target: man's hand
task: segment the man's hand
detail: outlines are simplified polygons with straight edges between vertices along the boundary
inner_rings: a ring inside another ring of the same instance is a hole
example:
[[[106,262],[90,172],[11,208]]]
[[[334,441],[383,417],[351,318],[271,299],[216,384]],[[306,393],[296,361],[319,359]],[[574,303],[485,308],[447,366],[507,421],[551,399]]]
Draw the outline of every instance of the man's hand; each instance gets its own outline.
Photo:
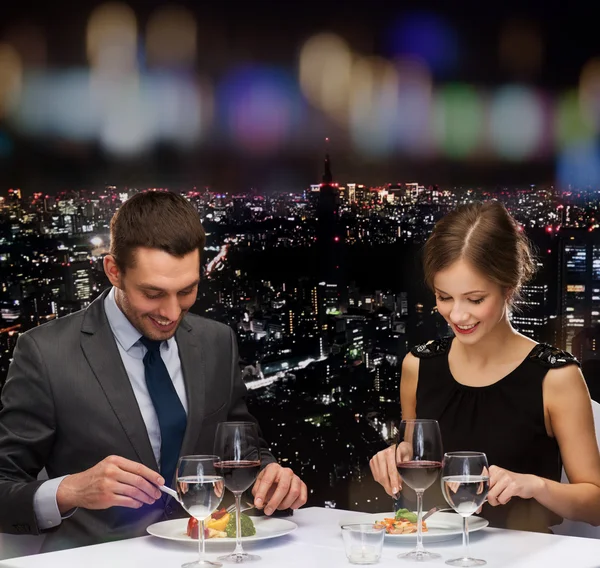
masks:
[[[80,473],[69,475],[59,485],[56,498],[59,510],[62,514],[76,507],[97,510],[118,506],[133,508],[139,508],[145,504],[152,504],[162,495],[157,485],[164,485],[164,479],[156,472],[139,463],[117,456],[109,456],[93,467]]]
[[[289,508],[296,509],[305,504],[307,500],[307,487],[293,471],[289,468],[284,468],[275,463],[271,463],[264,468],[259,474],[252,490],[254,497],[254,504],[257,509],[264,508],[265,515],[270,515],[277,509],[284,510]]]
[[[538,491],[543,488],[544,481],[538,476],[527,474],[518,474],[493,465],[489,468],[490,482],[490,488],[487,497],[489,504],[493,506],[503,505],[509,502],[512,497],[519,497],[525,499],[529,499],[534,498]]]
[[[397,469],[397,462],[409,461],[412,456],[412,446],[406,442],[402,442],[397,445],[395,444],[377,453],[370,461],[370,468],[376,482],[380,483],[383,487],[388,495],[397,499],[399,491],[403,488],[400,476]]]

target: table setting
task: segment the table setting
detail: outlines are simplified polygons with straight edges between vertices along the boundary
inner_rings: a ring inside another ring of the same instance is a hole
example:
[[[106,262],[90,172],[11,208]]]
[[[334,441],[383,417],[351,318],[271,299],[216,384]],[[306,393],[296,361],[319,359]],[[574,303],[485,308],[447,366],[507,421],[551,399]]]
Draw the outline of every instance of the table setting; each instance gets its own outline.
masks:
[[[403,483],[413,489],[417,496],[417,511],[404,509],[380,513],[365,513],[318,507],[298,509],[290,517],[248,516],[242,511],[252,508],[241,496],[255,481],[260,468],[260,453],[256,426],[251,423],[221,423],[217,431],[213,455],[181,456],[177,469],[177,491],[171,494],[191,517],[158,522],[147,528],[148,536],[4,560],[0,564],[3,568],[61,568],[84,566],[88,568],[116,568],[136,566],[147,568],[207,568],[235,564],[251,564],[265,568],[280,567],[348,566],[352,565],[405,566],[424,563],[432,565],[508,567],[559,567],[598,568],[600,564],[600,540],[491,528],[486,519],[475,515],[485,501],[489,487],[488,463],[485,454],[478,452],[443,453],[439,429],[436,421],[402,421],[396,459]],[[449,509],[437,507],[423,514],[422,494],[435,483],[440,484]],[[235,505],[226,510],[220,506],[226,490],[233,492]]]

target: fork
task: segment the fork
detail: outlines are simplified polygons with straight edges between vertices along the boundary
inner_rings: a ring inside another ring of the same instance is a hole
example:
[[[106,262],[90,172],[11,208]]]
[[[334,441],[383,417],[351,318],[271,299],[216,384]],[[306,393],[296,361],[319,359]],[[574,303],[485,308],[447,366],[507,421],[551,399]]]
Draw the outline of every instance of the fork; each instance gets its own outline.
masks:
[[[447,511],[451,511],[454,509],[447,507],[436,506],[431,509],[421,517],[423,522],[428,518],[435,513],[440,512]]]
[[[254,504],[247,501],[243,501],[241,504],[240,511],[241,512],[254,508]],[[231,514],[235,511],[235,503],[234,503],[228,507],[226,511]]]
[[[428,518],[435,513],[439,512],[448,511],[453,511],[453,509],[448,507],[446,507],[436,506],[423,515],[422,520],[423,521],[424,521]],[[482,505],[486,503],[487,503],[487,498],[483,501]]]

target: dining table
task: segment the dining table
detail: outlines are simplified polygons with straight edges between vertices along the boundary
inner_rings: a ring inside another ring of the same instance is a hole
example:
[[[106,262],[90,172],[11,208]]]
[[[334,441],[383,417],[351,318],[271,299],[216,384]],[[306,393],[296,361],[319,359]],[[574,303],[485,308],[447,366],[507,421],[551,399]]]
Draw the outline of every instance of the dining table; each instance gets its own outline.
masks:
[[[487,527],[470,535],[471,556],[487,560],[488,568],[546,568],[550,567],[573,568],[600,568],[600,540],[586,538],[527,532]],[[346,557],[339,522],[357,513],[331,508],[309,507],[295,511],[289,519],[297,525],[297,529],[284,536],[245,544],[245,549],[261,556],[261,560],[251,564],[256,568],[291,568],[342,567],[351,566]],[[197,559],[198,549],[196,541],[179,542],[151,536],[137,538],[9,559],[0,562],[1,568],[178,568],[183,564]],[[376,566],[401,568],[413,566],[415,562],[399,559],[398,555],[414,547],[414,541],[385,538],[382,555]],[[441,558],[426,563],[431,566],[443,566],[445,560],[462,556],[462,539],[459,533],[454,539],[441,542],[425,542],[427,549],[439,553]],[[206,546],[208,558],[212,560],[231,551],[234,546],[210,541]]]

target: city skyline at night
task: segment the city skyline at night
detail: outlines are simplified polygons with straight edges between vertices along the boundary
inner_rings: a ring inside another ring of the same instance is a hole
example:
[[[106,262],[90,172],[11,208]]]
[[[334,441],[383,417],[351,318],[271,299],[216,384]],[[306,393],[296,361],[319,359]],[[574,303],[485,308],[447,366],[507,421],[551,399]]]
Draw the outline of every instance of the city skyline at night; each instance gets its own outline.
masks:
[[[208,234],[197,301],[190,311],[229,324],[238,335],[242,374],[248,388],[250,408],[257,414],[276,457],[297,471],[312,489],[309,503],[374,511],[385,495],[373,485],[368,468],[369,457],[393,438],[400,414],[399,397],[400,365],[405,354],[417,343],[451,334],[449,328],[436,311],[433,296],[424,286],[419,261],[420,248],[438,219],[454,207],[475,200],[498,199],[504,203],[536,247],[539,273],[528,285],[512,317],[513,325],[531,338],[573,351],[582,361],[592,396],[597,396],[600,296],[600,224],[596,218],[600,195],[599,191],[560,191],[552,187],[531,186],[518,190],[449,189],[415,182],[374,185],[340,181],[335,174],[335,160],[325,159],[322,180],[296,192],[262,193],[258,191],[231,194],[195,188],[182,193],[195,206]],[[109,185],[96,190],[25,195],[15,188],[0,194],[0,370],[3,382],[17,337],[27,329],[86,307],[107,285],[101,262],[109,247],[109,220],[122,202],[140,190]],[[337,444],[342,435],[347,441],[343,448]],[[157,192],[167,188],[143,188]]]

